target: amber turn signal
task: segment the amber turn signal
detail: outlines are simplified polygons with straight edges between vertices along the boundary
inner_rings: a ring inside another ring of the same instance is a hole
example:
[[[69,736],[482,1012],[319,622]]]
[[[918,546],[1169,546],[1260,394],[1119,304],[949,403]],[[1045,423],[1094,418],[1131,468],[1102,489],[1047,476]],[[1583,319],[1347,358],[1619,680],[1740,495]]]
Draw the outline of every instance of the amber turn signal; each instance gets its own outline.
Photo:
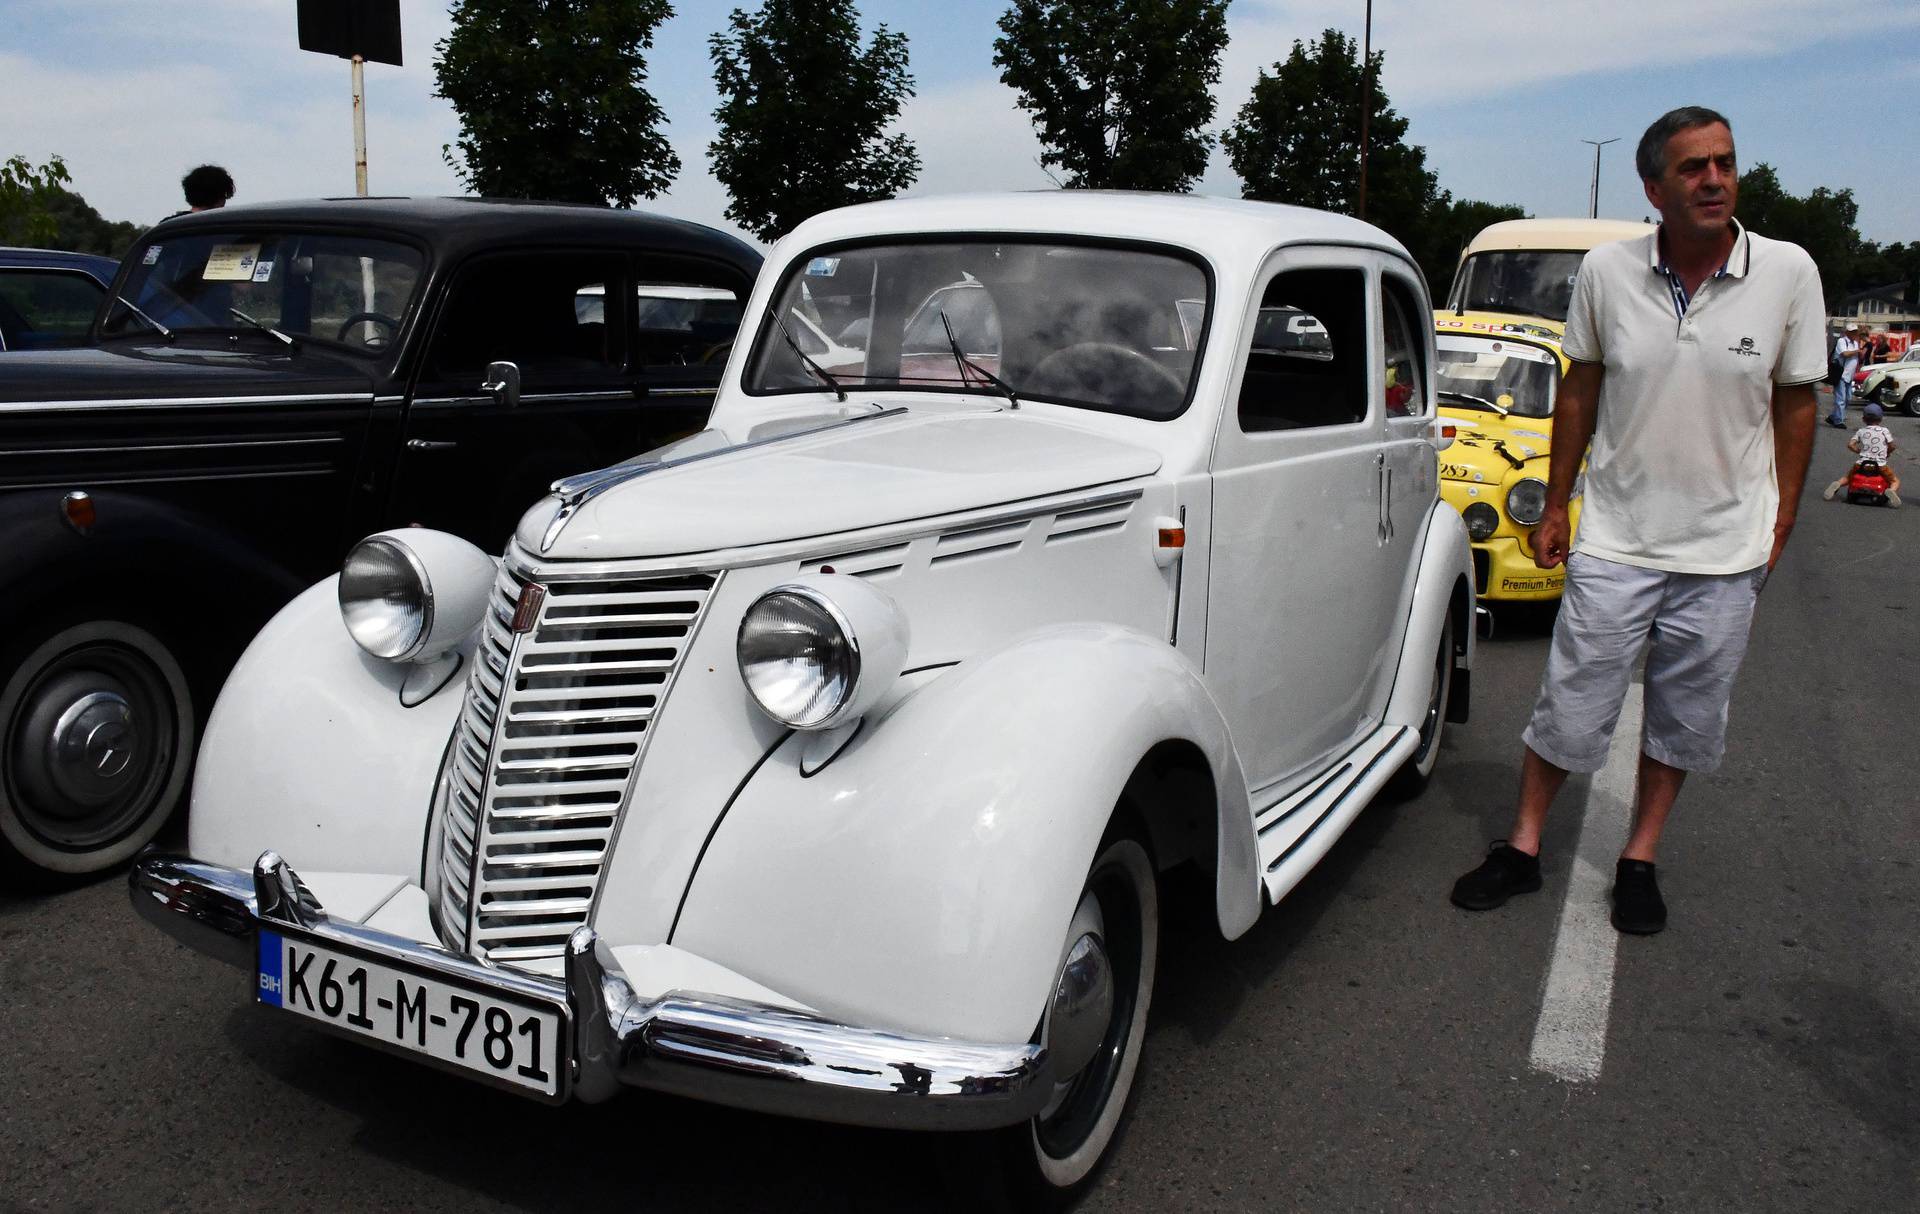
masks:
[[[1185,534],[1184,527],[1163,527],[1158,529],[1158,547],[1165,549],[1184,549]]]
[[[87,535],[96,523],[96,505],[88,492],[76,490],[66,494],[62,502],[62,512],[67,523],[80,535]]]

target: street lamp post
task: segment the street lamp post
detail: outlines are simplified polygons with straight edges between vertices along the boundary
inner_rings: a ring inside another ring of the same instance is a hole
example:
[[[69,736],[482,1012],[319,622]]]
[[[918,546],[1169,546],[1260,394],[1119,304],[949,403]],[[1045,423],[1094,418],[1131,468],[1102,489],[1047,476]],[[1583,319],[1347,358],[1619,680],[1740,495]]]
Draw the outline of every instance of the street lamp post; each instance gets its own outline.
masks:
[[[1369,125],[1371,107],[1372,85],[1370,42],[1371,20],[1371,0],[1367,0],[1365,8],[1365,19],[1363,49],[1363,100],[1361,117],[1359,178],[1356,217],[1364,220],[1366,216]]]
[[[1619,136],[1599,141],[1582,139],[1581,142],[1595,146],[1594,163],[1590,193],[1590,218],[1597,218],[1598,192],[1601,148],[1608,144],[1619,141]]]

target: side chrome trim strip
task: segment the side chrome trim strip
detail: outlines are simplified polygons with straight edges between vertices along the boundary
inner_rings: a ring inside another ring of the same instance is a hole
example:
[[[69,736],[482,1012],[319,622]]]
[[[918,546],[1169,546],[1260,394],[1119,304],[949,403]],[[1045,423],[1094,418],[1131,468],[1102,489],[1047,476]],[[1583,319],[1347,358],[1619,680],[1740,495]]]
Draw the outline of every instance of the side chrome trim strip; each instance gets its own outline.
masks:
[[[87,400],[0,402],[0,412],[65,412],[101,409],[155,409],[185,406],[208,407],[230,406],[239,407],[258,405],[286,406],[346,403],[372,405],[376,399],[369,393],[336,393],[334,394],[157,398],[126,398]]]
[[[336,435],[319,437],[229,440],[198,443],[161,443],[114,445],[108,444],[78,447],[48,447],[0,448],[0,457],[11,456],[112,454],[126,452],[205,451],[250,448],[337,444],[345,442],[344,437]]]
[[[310,468],[279,470],[250,470],[227,473],[210,473],[183,475],[161,471],[145,476],[103,477],[91,475],[75,476],[49,481],[0,481],[0,489],[26,489],[71,487],[77,480],[90,487],[139,484],[205,482],[258,479],[273,479],[341,475],[343,470],[332,466],[320,466]]]

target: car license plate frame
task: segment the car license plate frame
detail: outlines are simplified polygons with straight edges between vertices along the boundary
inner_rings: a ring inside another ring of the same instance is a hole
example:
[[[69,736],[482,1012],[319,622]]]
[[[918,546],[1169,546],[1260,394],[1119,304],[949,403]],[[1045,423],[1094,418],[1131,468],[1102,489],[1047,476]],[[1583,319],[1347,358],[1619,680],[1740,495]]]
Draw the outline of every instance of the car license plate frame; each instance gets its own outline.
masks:
[[[405,956],[351,945],[330,937],[276,925],[257,932],[254,1001],[331,1032],[544,1102],[564,1103],[569,1091],[571,1022],[566,1003],[415,962]]]

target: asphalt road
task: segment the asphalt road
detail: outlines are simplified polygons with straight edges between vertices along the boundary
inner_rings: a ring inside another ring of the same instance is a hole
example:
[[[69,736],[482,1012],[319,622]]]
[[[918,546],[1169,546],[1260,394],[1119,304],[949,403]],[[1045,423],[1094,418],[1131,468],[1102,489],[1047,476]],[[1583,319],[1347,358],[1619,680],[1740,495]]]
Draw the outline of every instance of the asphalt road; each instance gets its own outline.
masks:
[[[1726,767],[1687,785],[1661,858],[1672,923],[1663,935],[1619,941],[1603,1072],[1595,1083],[1569,1084],[1529,1068],[1529,1049],[1561,911],[1585,783],[1570,783],[1544,843],[1546,890],[1484,916],[1452,909],[1446,889],[1506,825],[1521,726],[1544,658],[1549,619],[1507,617],[1479,653],[1472,724],[1450,732],[1437,778],[1418,800],[1374,805],[1297,891],[1238,942],[1222,943],[1201,914],[1176,912],[1166,932],[1148,1051],[1129,1126],[1084,1210],[1909,1209],[1920,1186],[1920,830],[1907,731],[1920,681],[1920,513],[1823,503],[1816,493],[1845,463],[1842,432],[1822,428],[1800,530],[1764,595],[1736,700]],[[977,1209],[967,1169],[935,1139],[785,1122],[635,1092],[607,1106],[548,1109],[302,1029],[246,1004],[246,977],[174,945],[134,920],[119,878],[52,896],[0,899],[0,1209],[821,1210]],[[1920,451],[1920,424],[1894,418],[1895,437]],[[1920,496],[1920,460],[1897,456]]]

